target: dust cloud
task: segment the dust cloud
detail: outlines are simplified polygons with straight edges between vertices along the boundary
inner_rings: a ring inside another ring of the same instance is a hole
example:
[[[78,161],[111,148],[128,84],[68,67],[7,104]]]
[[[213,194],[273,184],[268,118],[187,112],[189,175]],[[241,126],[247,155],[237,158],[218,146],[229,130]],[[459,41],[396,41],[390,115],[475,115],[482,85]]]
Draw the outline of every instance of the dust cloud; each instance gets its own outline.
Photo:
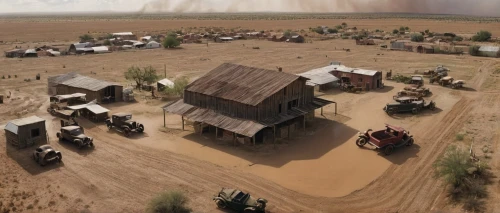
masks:
[[[242,12],[308,12],[312,13],[337,12],[392,12],[415,13],[440,14],[456,14],[486,16],[500,16],[500,1],[496,0],[459,0],[389,0],[289,0],[275,0],[271,1],[265,0],[154,0],[147,3],[140,9],[139,13],[159,13],[164,12],[185,13],[190,12],[195,13],[218,12],[229,12],[233,13]]]

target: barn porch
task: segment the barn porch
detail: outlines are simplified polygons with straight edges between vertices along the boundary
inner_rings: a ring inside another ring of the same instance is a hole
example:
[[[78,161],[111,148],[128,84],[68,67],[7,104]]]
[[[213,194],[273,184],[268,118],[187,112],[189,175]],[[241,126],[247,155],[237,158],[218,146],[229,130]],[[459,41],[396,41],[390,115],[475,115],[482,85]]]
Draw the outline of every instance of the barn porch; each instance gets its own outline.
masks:
[[[193,126],[195,132],[200,134],[207,133],[215,133],[215,139],[222,138],[232,140],[233,144],[237,142],[244,144],[249,143],[255,145],[258,143],[263,143],[270,140],[274,143],[279,139],[286,138],[290,138],[292,130],[304,130],[305,134],[306,122],[313,122],[315,118],[314,113],[316,109],[321,109],[321,114],[323,114],[323,107],[329,104],[335,103],[335,115],[337,110],[336,102],[315,98],[313,102],[306,106],[290,108],[286,114],[281,114],[276,117],[266,119],[259,122],[229,116],[207,109],[196,107],[185,103],[182,99],[178,101],[168,104],[163,107],[164,117],[164,127],[166,127],[166,112],[181,115],[182,130],[185,131],[185,125],[190,122]]]

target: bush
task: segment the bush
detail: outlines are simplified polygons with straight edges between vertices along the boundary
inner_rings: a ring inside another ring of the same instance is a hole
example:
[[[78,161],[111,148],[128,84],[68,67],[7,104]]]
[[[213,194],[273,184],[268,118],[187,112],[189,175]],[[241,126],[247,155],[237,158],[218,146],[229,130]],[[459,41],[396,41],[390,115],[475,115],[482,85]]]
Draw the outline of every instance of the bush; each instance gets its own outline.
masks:
[[[110,40],[109,39],[105,39],[107,40],[104,40],[103,45],[108,46],[112,45],[111,44]]]
[[[469,54],[473,56],[478,56],[479,52],[480,46],[474,45],[475,46],[470,46],[469,49]]]
[[[331,34],[335,33],[338,33],[338,30],[337,29],[329,28],[328,31],[328,33],[333,33]]]
[[[459,186],[463,184],[466,180],[469,174],[468,169],[469,169],[475,166],[471,161],[469,157],[469,153],[455,146],[450,146],[443,156],[434,163],[435,172],[435,176],[444,178],[446,183],[455,186]]]
[[[411,37],[411,41],[416,42],[423,42],[424,40],[424,36],[421,34],[420,34],[414,33],[416,34],[412,34]]]
[[[170,88],[171,87],[165,87],[164,91],[163,91],[165,94],[179,96],[179,97],[183,97],[183,93],[185,88],[189,83],[189,79],[186,77],[180,77],[182,78],[175,79],[174,82],[174,87]]]
[[[174,48],[180,46],[180,41],[176,38],[178,37],[168,36],[164,39],[163,43],[163,47],[166,48]]]
[[[375,32],[382,32],[378,29],[376,29]]]
[[[337,26],[334,27],[339,30],[343,28],[341,25],[337,25]]]
[[[474,41],[480,42],[489,41],[487,40],[491,39],[492,34],[490,32],[486,31],[484,31],[482,30],[472,37],[473,42]]]
[[[406,30],[406,28],[402,26],[399,28],[400,33],[401,32],[407,31]]]
[[[324,34],[323,28],[319,27],[317,27],[313,29],[313,31],[319,34]]]
[[[453,38],[453,41],[457,41],[458,42],[463,41],[463,37],[457,36]]]
[[[182,192],[174,191],[166,192],[162,193],[156,197],[151,200],[146,210],[147,213],[189,213],[193,211],[190,208],[186,207],[188,200],[186,196]]]
[[[459,141],[463,141],[465,136],[466,135],[462,134],[458,133],[460,134],[456,134],[456,140]]]
[[[82,42],[85,42],[93,40],[93,37],[92,36],[88,34],[83,34],[85,35],[79,36],[79,37]]]
[[[393,34],[399,34],[399,30],[395,29],[393,30]]]
[[[425,32],[427,34],[429,34],[430,30],[429,32],[429,29],[426,29]]]
[[[287,38],[290,38],[292,35],[292,31],[290,30],[288,30],[284,32],[283,35],[284,36]]]
[[[348,26],[347,23],[344,22],[341,24],[343,28],[346,28]]]
[[[465,201],[463,208],[468,211],[475,212],[484,212],[485,210],[485,204],[484,200],[481,200],[474,197],[468,197]]]

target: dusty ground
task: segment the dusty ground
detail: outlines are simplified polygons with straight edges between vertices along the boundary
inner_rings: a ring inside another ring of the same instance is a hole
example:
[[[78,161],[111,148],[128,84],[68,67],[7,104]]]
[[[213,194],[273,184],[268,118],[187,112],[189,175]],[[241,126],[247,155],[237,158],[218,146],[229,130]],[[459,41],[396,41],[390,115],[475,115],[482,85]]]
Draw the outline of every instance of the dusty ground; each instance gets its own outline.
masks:
[[[198,212],[212,212],[217,211],[210,197],[221,187],[237,187],[270,200],[270,212],[428,212],[432,210],[459,211],[447,203],[442,183],[432,177],[432,164],[450,143],[469,145],[474,139],[474,148],[482,160],[491,162],[495,172],[499,170],[498,145],[498,106],[500,102],[497,82],[500,77],[496,69],[498,60],[465,56],[428,55],[380,50],[376,47],[353,45],[354,41],[334,40],[301,44],[278,43],[249,40],[223,44],[185,45],[179,50],[149,50],[118,52],[102,55],[72,56],[55,58],[15,59],[0,58],[0,75],[11,75],[12,79],[0,79],[0,94],[12,93],[12,99],[7,99],[0,107],[0,126],[17,117],[34,114],[46,118],[52,145],[63,152],[64,164],[40,168],[28,157],[32,150],[14,150],[6,145],[2,130],[0,136],[0,161],[6,163],[0,170],[0,207],[29,212],[32,206],[33,211],[84,212],[142,212],[148,200],[160,191],[175,189],[184,190],[191,197],[190,206]],[[89,135],[95,138],[96,149],[79,151],[69,144],[57,142],[54,138],[60,122],[47,114],[46,78],[51,75],[75,71],[95,77],[127,84],[122,73],[131,65],[154,65],[162,74],[164,63],[167,68],[167,77],[187,76],[192,79],[200,76],[223,62],[229,62],[271,69],[281,65],[285,72],[296,73],[327,65],[331,60],[340,61],[348,66],[410,74],[443,64],[451,69],[450,76],[467,81],[469,88],[459,91],[428,84],[434,95],[428,99],[437,101],[438,110],[417,115],[387,116],[381,109],[403,85],[387,81],[385,89],[362,94],[346,94],[334,90],[316,95],[339,103],[339,115],[333,116],[333,105],[325,108],[325,119],[318,114],[318,123],[305,133],[299,131],[291,140],[281,140],[277,150],[261,146],[257,152],[245,147],[233,147],[211,139],[209,135],[200,136],[189,131],[180,131],[180,117],[173,115],[167,115],[167,129],[163,129],[163,117],[160,107],[166,103],[137,96],[139,103],[107,105],[113,112],[132,111],[138,121],[145,123],[146,135],[127,139],[115,132],[108,132],[103,125],[82,121]],[[402,148],[388,158],[372,150],[357,148],[354,143],[357,132],[368,128],[379,129],[385,122],[408,128],[417,140],[412,148]],[[13,30],[16,35],[28,40],[65,40],[82,34],[64,23],[56,28],[41,27],[33,29],[31,23],[16,23],[25,33]],[[500,208],[497,202],[499,193],[498,178],[490,188],[491,194],[488,208],[491,213]],[[460,23],[434,23],[422,21],[421,24],[449,26],[449,30],[460,29],[472,34],[476,29]],[[110,29],[141,31],[147,24],[132,22],[128,25]],[[301,20],[302,25],[321,25],[329,20]],[[224,25],[230,22],[197,22],[192,25]],[[387,21],[368,20],[365,25],[382,26]],[[13,23],[1,23],[0,29],[7,29]],[[465,134],[464,141],[457,141],[456,134]],[[33,81],[37,72],[42,75],[42,81]],[[396,26],[402,25],[403,20],[390,20]],[[277,21],[277,27],[285,28],[289,26]],[[89,27],[101,26],[101,23],[87,23]],[[0,45],[0,49],[9,49],[12,45]],[[351,53],[343,52],[341,48],[351,48]],[[251,23],[250,28],[260,23],[245,22],[238,25]],[[421,25],[404,24],[414,29]],[[251,46],[259,46],[261,50],[253,50]],[[182,26],[183,22],[172,22]],[[483,158],[488,154],[490,159]]]

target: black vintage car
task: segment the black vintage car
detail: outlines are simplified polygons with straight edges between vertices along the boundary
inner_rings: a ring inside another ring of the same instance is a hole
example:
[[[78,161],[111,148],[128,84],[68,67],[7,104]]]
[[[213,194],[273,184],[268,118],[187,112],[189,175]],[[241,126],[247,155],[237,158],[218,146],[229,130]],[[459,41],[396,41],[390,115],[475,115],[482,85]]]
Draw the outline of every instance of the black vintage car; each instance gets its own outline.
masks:
[[[221,188],[223,189],[213,198],[218,208],[223,209],[230,209],[237,212],[252,213],[264,213],[266,208],[267,200],[262,198],[257,199],[253,197],[249,194],[236,189]]]
[[[117,114],[113,114],[111,119],[106,119],[106,124],[109,130],[110,130],[114,127],[115,127],[120,130],[128,137],[130,136],[132,132],[143,133],[144,131],[144,125],[132,120],[132,114],[130,113],[115,113]]]
[[[421,110],[426,109],[435,110],[436,106],[435,102],[432,101],[428,102],[422,99],[418,99],[414,97],[402,97],[396,99],[395,98],[396,102],[387,104],[383,109],[387,114],[391,115],[396,113],[405,112],[411,112],[414,114],[418,114]]]

